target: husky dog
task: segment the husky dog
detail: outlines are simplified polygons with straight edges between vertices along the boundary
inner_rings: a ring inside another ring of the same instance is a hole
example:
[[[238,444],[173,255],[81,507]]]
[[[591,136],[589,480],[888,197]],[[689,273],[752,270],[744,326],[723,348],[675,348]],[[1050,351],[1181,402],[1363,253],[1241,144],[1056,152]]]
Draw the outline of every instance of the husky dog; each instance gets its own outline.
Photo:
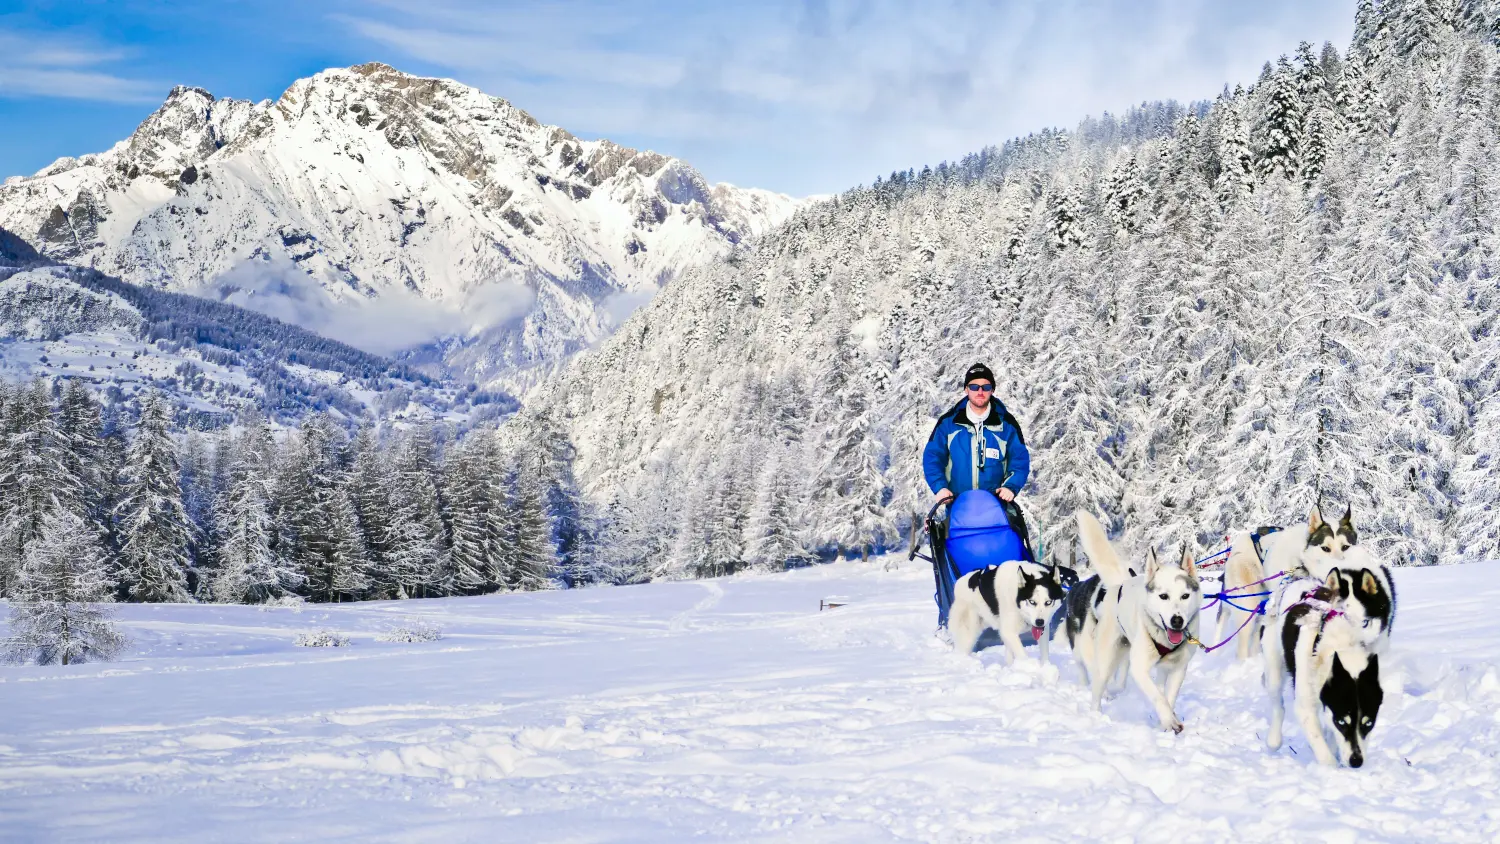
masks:
[[[1358,534],[1353,524],[1352,507],[1347,509],[1343,519],[1336,526],[1324,520],[1320,505],[1314,505],[1305,526],[1298,526],[1274,533],[1262,543],[1265,569],[1269,572],[1282,572],[1294,579],[1310,578],[1322,583],[1330,569],[1341,565],[1347,551],[1358,544]],[[1250,541],[1247,534],[1243,541]]]
[[[1306,528],[1289,529],[1273,535],[1265,545],[1267,571],[1286,573],[1287,577],[1268,603],[1267,617],[1280,614],[1284,605],[1327,582],[1330,573],[1336,569],[1345,575],[1343,582],[1349,587],[1339,598],[1355,598],[1347,608],[1347,614],[1359,631],[1358,636],[1377,653],[1388,643],[1396,612],[1396,595],[1394,581],[1388,568],[1372,558],[1367,547],[1360,545],[1350,506],[1336,527],[1322,518],[1320,506],[1313,506]],[[1229,576],[1226,570],[1226,590],[1229,586]]]
[[[1050,637],[1047,627],[1056,610],[1061,606],[1064,594],[1059,565],[1045,567],[1035,563],[1015,561],[974,571],[961,577],[955,584],[953,605],[949,624],[955,648],[961,653],[971,653],[986,627],[997,631],[1013,662],[1026,658],[1020,635],[1029,631],[1039,646],[1042,662],[1048,662]]]
[[[1149,553],[1143,575],[1132,576],[1106,537],[1103,527],[1090,513],[1078,513],[1080,538],[1087,556],[1101,575],[1092,624],[1086,623],[1077,635],[1084,636],[1079,652],[1091,681],[1094,709],[1099,712],[1106,685],[1127,655],[1130,675],[1156,709],[1163,729],[1181,733],[1183,726],[1173,709],[1196,644],[1202,592],[1193,559],[1185,547],[1179,565],[1158,564],[1154,550]],[[1157,686],[1151,672],[1160,666],[1166,673],[1164,689]],[[1085,635],[1092,625],[1092,643]]]
[[[1223,642],[1226,628],[1235,632],[1231,635],[1238,637],[1236,648],[1237,659],[1244,660],[1250,656],[1255,643],[1259,641],[1262,615],[1253,611],[1265,596],[1249,597],[1254,592],[1271,590],[1269,586],[1259,589],[1251,588],[1257,585],[1264,585],[1266,574],[1261,558],[1261,550],[1257,546],[1257,537],[1273,537],[1282,532],[1279,528],[1261,527],[1255,532],[1239,532],[1230,536],[1230,553],[1225,563],[1221,589],[1229,597],[1218,604],[1215,640]]]
[[[1261,641],[1265,665],[1264,681],[1271,707],[1267,746],[1273,750],[1280,748],[1284,715],[1283,691],[1286,675],[1291,675],[1295,710],[1304,734],[1319,762],[1333,767],[1341,760],[1354,769],[1363,766],[1365,742],[1376,721],[1383,696],[1379,678],[1379,657],[1365,644],[1355,619],[1344,611],[1361,602],[1346,597],[1361,586],[1342,570],[1332,568],[1318,588],[1297,597],[1267,623],[1267,633]],[[1329,746],[1325,732],[1333,732],[1339,749],[1337,759]],[[1366,570],[1359,579],[1374,579],[1374,574]]]
[[[1372,559],[1367,549],[1362,546],[1355,546],[1347,551],[1344,563],[1338,570],[1342,575],[1340,597],[1346,602],[1345,613],[1356,630],[1357,637],[1373,653],[1382,653],[1389,643],[1396,612],[1396,595],[1394,581],[1388,568]]]

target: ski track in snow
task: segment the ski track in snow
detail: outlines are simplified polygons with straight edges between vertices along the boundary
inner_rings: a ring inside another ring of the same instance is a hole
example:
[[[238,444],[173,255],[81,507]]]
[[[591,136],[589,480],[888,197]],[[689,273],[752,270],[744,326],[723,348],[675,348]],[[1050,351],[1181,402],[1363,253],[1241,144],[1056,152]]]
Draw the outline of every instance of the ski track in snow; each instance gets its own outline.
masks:
[[[814,842],[1062,840],[1076,838],[1149,842],[1276,840],[1289,832],[1318,841],[1492,841],[1500,839],[1500,626],[1488,608],[1500,599],[1500,564],[1397,572],[1402,604],[1392,655],[1383,665],[1388,694],[1364,770],[1317,767],[1289,714],[1287,749],[1271,755],[1261,746],[1267,720],[1257,665],[1235,663],[1229,649],[1194,660],[1180,703],[1184,735],[1157,731],[1148,705],[1133,686],[1093,714],[1063,640],[1048,664],[1005,665],[999,649],[961,657],[932,635],[931,576],[919,567],[887,572],[877,563],[828,566],[790,574],[569,592],[273,610],[216,606],[123,606],[119,612],[133,640],[131,657],[108,665],[0,668],[0,839],[23,841],[810,841]],[[444,628],[444,640],[422,644],[375,643],[373,636],[394,620],[420,618]],[[295,633],[326,627],[352,637],[348,649],[292,647]],[[819,613],[818,600],[834,594],[849,599],[848,606]]]

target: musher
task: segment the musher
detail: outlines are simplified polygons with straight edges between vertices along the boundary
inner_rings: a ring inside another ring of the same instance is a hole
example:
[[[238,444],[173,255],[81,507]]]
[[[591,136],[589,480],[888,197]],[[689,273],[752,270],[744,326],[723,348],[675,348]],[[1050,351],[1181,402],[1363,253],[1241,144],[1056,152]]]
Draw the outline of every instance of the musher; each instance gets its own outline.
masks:
[[[924,451],[923,461],[925,478],[934,495],[933,505],[952,499],[957,493],[972,489],[989,489],[1009,506],[1029,478],[1030,457],[1018,422],[994,395],[995,379],[990,369],[983,363],[975,363],[966,373],[964,379],[965,398],[938,419]]]

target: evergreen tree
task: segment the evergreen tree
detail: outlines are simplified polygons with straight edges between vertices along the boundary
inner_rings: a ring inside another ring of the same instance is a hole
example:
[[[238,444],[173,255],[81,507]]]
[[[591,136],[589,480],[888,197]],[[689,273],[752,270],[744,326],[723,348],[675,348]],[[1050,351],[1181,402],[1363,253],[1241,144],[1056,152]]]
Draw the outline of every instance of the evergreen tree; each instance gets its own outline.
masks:
[[[218,539],[217,563],[209,589],[212,598],[218,602],[259,603],[294,592],[304,583],[306,577],[276,549],[276,533],[272,517],[273,480],[271,470],[274,448],[269,429],[262,420],[256,418],[234,445],[228,487],[217,500],[214,509],[215,535]]]
[[[497,538],[492,513],[506,504],[493,498],[496,487],[492,480],[497,470],[490,438],[480,434],[472,435],[449,453],[445,466],[444,500],[449,539],[449,555],[454,591],[459,594],[478,594],[495,588]]]
[[[170,410],[161,396],[149,392],[141,401],[139,424],[126,460],[124,492],[116,513],[121,532],[120,577],[130,601],[177,602],[190,600],[187,577],[191,563],[192,529],[183,503],[180,482],[180,467],[170,431]]]
[[[441,506],[435,481],[436,470],[432,432],[424,425],[405,434],[398,446],[388,480],[387,497],[390,503],[384,545],[386,549],[388,576],[394,579],[400,597],[423,597],[448,594],[453,587],[451,574],[445,570],[445,557],[442,540]]]
[[[11,594],[28,546],[40,536],[45,518],[61,510],[79,512],[84,495],[82,482],[72,469],[73,460],[67,439],[52,412],[48,387],[38,380],[16,390],[5,404],[3,423],[4,442],[0,444],[0,594]]]
[[[760,474],[758,495],[749,513],[746,527],[744,559],[750,568],[777,571],[811,563],[813,557],[806,546],[805,529],[799,520],[794,485],[795,469],[783,455],[767,460]]]
[[[1299,150],[1298,145],[1303,115],[1303,108],[1298,96],[1296,75],[1286,57],[1282,56],[1267,83],[1267,89],[1263,94],[1264,104],[1257,132],[1260,142],[1260,168],[1263,175],[1269,177],[1293,178],[1299,171]]]
[[[552,588],[554,578],[558,576],[558,560],[552,538],[553,533],[546,509],[545,495],[540,479],[513,468],[510,473],[510,492],[508,508],[513,515],[510,535],[506,537],[508,557],[505,561],[508,588],[520,590],[538,590]]]
[[[103,603],[111,600],[114,585],[109,579],[97,530],[77,514],[66,509],[54,509],[44,515],[40,532],[26,547],[12,597],[9,621],[10,635],[3,654],[8,661],[68,665],[87,661],[112,659],[125,645],[125,639],[113,624]]]

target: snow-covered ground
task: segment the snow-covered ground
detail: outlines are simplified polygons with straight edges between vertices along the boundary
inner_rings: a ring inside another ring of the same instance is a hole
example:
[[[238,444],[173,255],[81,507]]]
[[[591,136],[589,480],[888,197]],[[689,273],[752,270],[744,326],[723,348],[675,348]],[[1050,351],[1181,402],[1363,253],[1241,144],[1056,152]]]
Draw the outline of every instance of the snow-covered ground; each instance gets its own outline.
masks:
[[[1496,841],[1500,833],[1500,564],[1399,571],[1401,612],[1384,678],[1389,690],[1365,769],[1318,768],[1289,718],[1289,749],[1269,755],[1260,742],[1267,721],[1256,668],[1223,651],[1194,661],[1181,701],[1184,735],[1162,734],[1134,688],[1093,714],[1062,643],[1051,665],[1006,666],[995,649],[976,657],[957,656],[934,638],[930,575],[918,565],[887,573],[878,565],[839,564],[788,574],[567,592],[271,610],[213,606],[125,606],[119,612],[135,644],[123,661],[82,667],[0,667],[0,838],[11,841],[800,841],[1212,841]],[[381,630],[417,617],[442,627],[443,640],[424,644],[377,643]],[[296,634],[326,627],[350,636],[346,649],[295,648]],[[828,597],[848,599],[847,606],[819,611]]]

